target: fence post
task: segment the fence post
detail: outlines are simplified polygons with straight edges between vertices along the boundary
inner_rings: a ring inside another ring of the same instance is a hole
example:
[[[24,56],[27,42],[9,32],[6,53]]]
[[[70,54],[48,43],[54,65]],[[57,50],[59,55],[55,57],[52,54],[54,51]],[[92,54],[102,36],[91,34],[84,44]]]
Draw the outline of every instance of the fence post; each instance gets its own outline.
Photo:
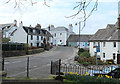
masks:
[[[29,56],[27,59],[27,78],[29,78]]]
[[[51,75],[52,73],[52,66],[53,62],[51,60]]]
[[[4,71],[4,58],[2,58],[2,71]]]
[[[59,59],[59,75],[60,77],[60,73],[61,65],[61,59]]]

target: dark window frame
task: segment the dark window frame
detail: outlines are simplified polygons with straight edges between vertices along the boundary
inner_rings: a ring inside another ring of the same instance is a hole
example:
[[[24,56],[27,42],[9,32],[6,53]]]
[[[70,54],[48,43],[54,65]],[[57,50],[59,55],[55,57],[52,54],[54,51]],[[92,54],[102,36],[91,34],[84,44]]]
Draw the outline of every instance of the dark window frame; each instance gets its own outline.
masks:
[[[31,40],[33,40],[33,35],[31,35]]]
[[[113,60],[115,60],[115,55],[117,54],[113,53]]]
[[[116,42],[113,42],[113,47],[116,47]]]
[[[103,58],[105,58],[105,53],[103,53]]]

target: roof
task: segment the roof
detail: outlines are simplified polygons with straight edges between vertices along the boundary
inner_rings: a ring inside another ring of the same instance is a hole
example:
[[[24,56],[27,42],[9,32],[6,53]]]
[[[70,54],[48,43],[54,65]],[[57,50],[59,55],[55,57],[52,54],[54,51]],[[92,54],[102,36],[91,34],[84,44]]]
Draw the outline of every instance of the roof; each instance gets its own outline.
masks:
[[[54,37],[49,33],[51,32],[46,31],[48,30],[41,29],[44,34],[44,36],[50,37]]]
[[[82,34],[81,36],[80,34],[80,41],[79,39],[79,35],[70,35],[67,41],[70,42],[80,42],[78,41],[83,42],[88,42],[88,41],[90,38],[91,37],[94,35],[86,35]]]
[[[31,35],[44,36],[51,37],[53,36],[46,30],[39,28],[29,27],[23,26],[23,28],[26,32],[27,33],[30,35]],[[34,31],[35,29],[36,33],[33,33],[33,29]],[[31,31],[32,31],[32,32],[28,32],[28,30]],[[47,33],[46,34],[46,32],[47,32]]]
[[[63,26],[59,26],[59,27],[54,28],[56,29],[51,29],[51,31],[68,31],[68,29],[67,28]]]
[[[120,41],[120,29],[116,28],[116,26],[114,25],[109,25],[104,29],[100,29],[91,37],[89,41]]]
[[[7,24],[0,24],[0,29],[1,27],[3,31],[7,26],[7,30],[8,29],[13,25],[13,23],[9,23]]]

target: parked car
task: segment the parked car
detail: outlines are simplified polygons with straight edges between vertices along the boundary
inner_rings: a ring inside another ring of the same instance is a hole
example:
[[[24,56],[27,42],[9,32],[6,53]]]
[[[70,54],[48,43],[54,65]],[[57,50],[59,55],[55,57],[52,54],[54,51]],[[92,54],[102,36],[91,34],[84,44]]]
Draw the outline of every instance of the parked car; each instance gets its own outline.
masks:
[[[119,67],[116,65],[112,65],[114,66],[111,66],[102,70],[89,70],[88,72],[90,76],[94,76],[96,74],[107,74],[112,71],[116,69],[117,68]]]
[[[104,75],[111,76],[113,77],[111,78],[120,78],[120,67],[116,68],[108,73],[103,73],[101,74],[97,73],[93,74],[96,76],[101,75],[106,76]]]
[[[59,44],[58,42],[58,46],[65,46],[61,41]]]

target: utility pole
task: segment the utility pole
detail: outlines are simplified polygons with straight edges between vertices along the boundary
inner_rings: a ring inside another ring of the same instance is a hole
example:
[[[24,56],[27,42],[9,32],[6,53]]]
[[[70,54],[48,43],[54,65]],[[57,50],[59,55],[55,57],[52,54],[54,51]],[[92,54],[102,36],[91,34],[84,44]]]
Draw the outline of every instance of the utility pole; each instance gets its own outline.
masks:
[[[81,29],[80,31],[81,27],[81,22],[79,22],[79,50],[80,48],[80,33]]]
[[[80,50],[80,33],[81,29],[80,31],[81,27],[81,22],[79,21],[80,22],[75,24],[75,25],[79,24],[79,34],[78,43],[79,41],[78,47]]]

